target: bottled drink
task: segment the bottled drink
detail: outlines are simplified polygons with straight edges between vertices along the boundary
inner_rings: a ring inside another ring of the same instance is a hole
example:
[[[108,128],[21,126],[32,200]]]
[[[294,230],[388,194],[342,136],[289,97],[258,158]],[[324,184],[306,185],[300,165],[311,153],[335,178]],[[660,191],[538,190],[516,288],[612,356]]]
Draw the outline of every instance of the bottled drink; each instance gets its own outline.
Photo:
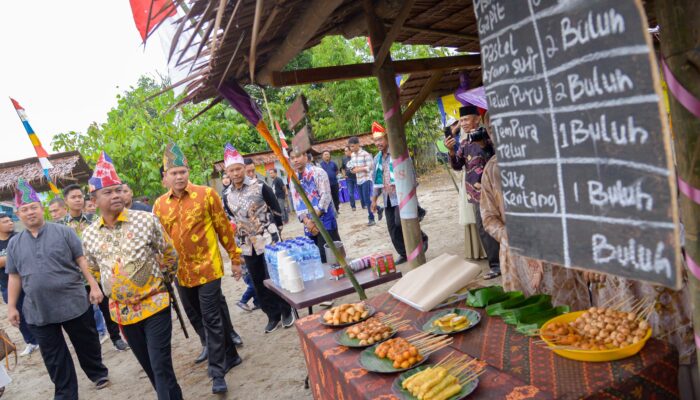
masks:
[[[277,259],[277,254],[279,250],[277,246],[273,245],[268,245],[265,249],[265,258],[268,274],[275,285],[280,286]]]

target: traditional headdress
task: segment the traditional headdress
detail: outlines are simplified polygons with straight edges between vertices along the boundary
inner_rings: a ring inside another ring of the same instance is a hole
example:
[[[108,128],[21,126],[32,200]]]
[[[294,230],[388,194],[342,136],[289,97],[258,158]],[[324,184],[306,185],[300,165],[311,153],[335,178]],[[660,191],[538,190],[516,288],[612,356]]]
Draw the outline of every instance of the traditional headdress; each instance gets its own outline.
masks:
[[[371,131],[373,139],[384,137],[386,134],[385,128],[375,121],[374,120],[371,127]]]
[[[15,190],[15,205],[18,209],[21,206],[35,202],[41,202],[37,193],[34,189],[28,182],[19,177],[17,187]]]
[[[164,170],[166,171],[171,168],[178,167],[188,167],[188,163],[186,158],[184,154],[180,148],[175,143],[171,142],[166,146],[165,152],[163,158],[163,162]]]
[[[244,160],[240,153],[230,143],[226,143],[224,151],[224,168],[228,168],[231,164],[244,164]]]
[[[460,106],[459,112],[459,116],[461,117],[469,115],[479,115],[479,112],[477,107],[473,105],[469,105],[461,107]]]
[[[118,176],[111,158],[103,151],[102,151],[95,167],[93,174],[88,182],[89,190],[91,193],[103,188],[122,184],[122,182]]]

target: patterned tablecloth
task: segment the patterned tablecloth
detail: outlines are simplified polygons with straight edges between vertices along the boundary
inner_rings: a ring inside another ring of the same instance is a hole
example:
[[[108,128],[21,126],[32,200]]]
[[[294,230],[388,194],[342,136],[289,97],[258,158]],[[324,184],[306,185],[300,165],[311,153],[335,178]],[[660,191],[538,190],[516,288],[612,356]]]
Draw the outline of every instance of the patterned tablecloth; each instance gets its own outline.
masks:
[[[479,386],[469,398],[508,399],[673,399],[678,398],[677,376],[678,372],[678,355],[674,348],[665,342],[651,339],[638,355],[624,360],[606,363],[587,363],[569,360],[556,355],[542,346],[532,343],[537,339],[521,335],[500,319],[486,316],[482,310],[478,310],[482,316],[480,324],[467,332],[455,335],[455,340],[450,347],[431,355],[429,362],[441,359],[452,351],[461,352],[485,361],[488,365],[486,372],[480,377]],[[298,320],[296,324],[309,373],[310,385],[315,399],[398,399],[390,389],[397,374],[377,374],[366,371],[359,364],[359,350],[338,345],[335,339],[336,330],[319,324],[319,313]],[[381,312],[399,314],[405,319],[416,321],[427,315],[393,299],[389,294],[383,294],[368,301]],[[417,332],[416,327],[406,327],[400,335],[405,337]]]

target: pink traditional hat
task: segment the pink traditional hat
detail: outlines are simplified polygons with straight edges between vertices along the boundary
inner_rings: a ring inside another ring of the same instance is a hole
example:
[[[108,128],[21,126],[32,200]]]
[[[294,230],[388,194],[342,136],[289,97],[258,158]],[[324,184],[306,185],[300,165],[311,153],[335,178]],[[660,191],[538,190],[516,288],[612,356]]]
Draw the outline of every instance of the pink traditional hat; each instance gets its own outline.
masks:
[[[237,164],[244,164],[244,160],[241,154],[229,143],[225,144],[224,157],[224,168],[228,168],[230,165]]]
[[[18,208],[24,205],[36,202],[41,202],[37,193],[34,189],[28,182],[21,178],[19,178],[17,186],[15,190],[15,206]]]
[[[89,190],[91,193],[103,188],[123,184],[117,174],[111,159],[103,150],[96,164],[92,177],[88,180]]]

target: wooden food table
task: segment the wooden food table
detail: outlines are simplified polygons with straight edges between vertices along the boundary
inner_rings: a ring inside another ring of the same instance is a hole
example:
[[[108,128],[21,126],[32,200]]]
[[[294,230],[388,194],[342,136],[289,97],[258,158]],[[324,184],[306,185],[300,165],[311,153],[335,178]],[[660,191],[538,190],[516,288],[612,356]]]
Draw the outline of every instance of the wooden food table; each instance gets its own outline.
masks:
[[[479,386],[469,399],[504,399],[508,400],[531,399],[678,399],[678,354],[669,343],[651,339],[640,353],[633,357],[614,362],[600,363],[586,363],[562,358],[544,347],[533,343],[537,338],[522,336],[500,319],[486,316],[483,310],[476,309],[483,316],[479,325],[463,333],[455,335],[455,341],[448,347],[430,356],[429,363],[437,361],[453,351],[479,358],[488,364],[486,371],[480,378]],[[391,386],[398,374],[377,374],[366,371],[359,364],[359,350],[347,348],[336,343],[334,336],[338,330],[319,324],[320,315],[311,315],[297,321],[296,325],[310,377],[311,389],[315,399],[399,399],[392,392]],[[397,313],[404,319],[415,321],[428,315],[395,300],[387,292],[368,301],[380,311]],[[418,331],[412,326],[399,334],[406,337]]]
[[[312,313],[311,307],[322,302],[334,300],[338,298],[355,292],[351,282],[345,277],[338,280],[330,279],[327,266],[324,265],[325,278],[304,282],[305,289],[297,293],[291,293],[282,289],[277,286],[269,279],[264,281],[264,285],[282,298],[289,304],[296,309],[301,309],[309,306],[309,313]],[[361,287],[365,289],[377,286],[384,283],[399,279],[403,275],[399,271],[379,276],[376,276],[371,269],[366,269],[354,273],[356,278]]]

